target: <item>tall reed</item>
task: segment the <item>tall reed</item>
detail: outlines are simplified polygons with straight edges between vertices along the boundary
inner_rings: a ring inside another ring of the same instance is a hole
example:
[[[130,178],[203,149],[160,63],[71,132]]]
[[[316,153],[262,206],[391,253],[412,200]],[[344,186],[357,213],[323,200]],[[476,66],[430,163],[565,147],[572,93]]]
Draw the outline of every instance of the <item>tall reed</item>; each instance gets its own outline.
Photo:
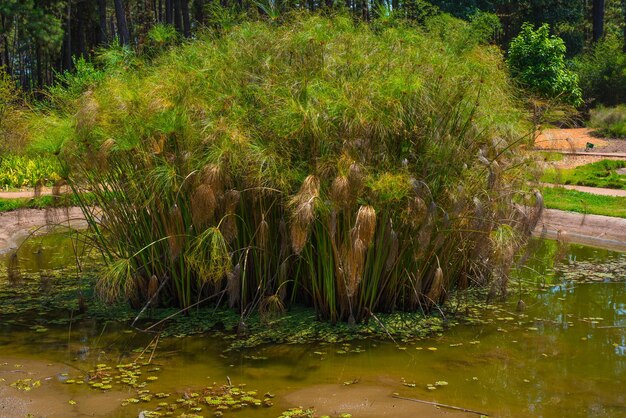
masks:
[[[111,299],[124,298],[137,305],[146,301],[154,287],[162,285],[161,303],[187,307],[209,295],[228,295],[218,300],[242,311],[280,311],[283,305],[294,302],[315,306],[319,316],[334,321],[361,321],[375,311],[428,310],[444,301],[450,289],[489,284],[504,274],[512,256],[510,249],[522,243],[534,218],[514,202],[527,196],[532,207],[536,198],[522,190],[523,155],[518,151],[525,135],[499,50],[481,43],[469,26],[450,18],[434,17],[423,28],[395,22],[367,26],[342,15],[327,17],[308,15],[290,16],[283,25],[250,22],[200,38],[126,70],[113,70],[74,102],[74,134],[60,153],[71,169],[73,186],[91,190],[103,215],[101,223],[86,203],[84,207],[107,266],[99,281],[99,293]]]

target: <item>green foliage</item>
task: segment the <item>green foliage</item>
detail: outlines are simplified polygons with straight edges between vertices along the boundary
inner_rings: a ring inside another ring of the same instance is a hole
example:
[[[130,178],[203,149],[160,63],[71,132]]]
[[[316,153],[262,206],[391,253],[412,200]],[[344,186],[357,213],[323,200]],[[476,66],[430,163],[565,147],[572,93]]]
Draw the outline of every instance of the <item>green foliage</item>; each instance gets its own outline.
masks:
[[[49,156],[34,156],[34,157],[15,155],[5,155],[0,158],[0,187],[6,189],[12,189],[28,187],[34,187],[39,184],[43,186],[51,186],[60,179],[61,167],[57,159]]]
[[[544,188],[542,191],[544,198],[545,206],[549,208],[588,214],[600,215],[626,218],[626,197],[617,197],[598,195],[560,188]]]
[[[600,104],[611,106],[626,102],[626,55],[622,50],[622,41],[617,37],[609,36],[595,44],[591,49],[583,54],[575,60],[575,67],[585,99]]]
[[[0,158],[4,153],[13,152],[18,152],[23,150],[27,135],[28,136],[25,124],[25,117],[20,98],[20,93],[16,86],[14,81],[6,73],[2,67],[0,67]]]
[[[541,160],[545,162],[553,162],[562,161],[564,158],[563,154],[559,152],[540,151],[536,153],[538,154],[537,155],[541,156]]]
[[[2,16],[2,23],[0,27],[0,36],[3,40],[3,53],[8,58],[4,63],[20,74],[19,78],[24,89],[31,89],[37,87],[37,82],[43,83],[43,79],[35,79],[41,75],[41,57],[45,54],[48,61],[55,61],[60,51],[64,35],[62,15],[57,13],[59,6],[63,7],[58,0],[49,1],[23,0],[3,0],[0,4],[0,16]],[[39,61],[40,67],[35,66],[34,61]]]
[[[382,201],[395,201],[400,202],[407,198],[410,194],[412,186],[411,183],[411,177],[407,174],[401,174],[383,173],[376,177],[370,178],[368,186]]]
[[[96,86],[101,82],[104,77],[104,72],[97,69],[93,63],[82,58],[84,57],[74,58],[74,71],[66,71],[58,75],[56,83],[49,88],[50,97],[53,98],[53,103],[62,108],[66,106],[76,99],[87,90]]]
[[[601,133],[607,136],[622,138],[626,137],[626,106],[622,105],[610,108],[599,107],[591,111],[591,117],[589,123],[591,127],[599,129]]]
[[[430,2],[423,0],[408,0],[403,2],[403,6],[399,12],[400,16],[410,20],[413,20],[419,23],[423,23],[430,18],[434,17],[439,13],[439,9]]]
[[[175,28],[170,25],[157,24],[151,28],[147,35],[149,42],[151,42],[153,47],[161,48],[173,44],[179,40],[180,36],[177,32]]]
[[[502,29],[502,25],[498,16],[492,13],[477,11],[468,18],[471,23],[470,26],[475,37],[482,42],[495,42],[501,35]]]
[[[545,171],[542,178],[542,182],[558,184],[570,184],[583,186],[622,189],[626,189],[626,175],[620,175],[615,172],[618,169],[626,167],[626,161],[614,160],[604,160],[569,169],[549,169]]]
[[[80,198],[71,194],[58,196],[46,195],[37,197],[27,198],[10,199],[0,198],[0,212],[7,212],[22,209],[44,209],[54,207],[62,207],[77,206],[82,201],[86,203],[93,202],[92,196],[88,193],[84,193]]]
[[[206,27],[217,32],[221,32],[230,30],[237,24],[241,23],[244,19],[245,13],[237,7],[233,5],[229,6],[223,6],[215,2],[207,2],[204,4],[205,24]]]
[[[271,21],[275,21],[279,19],[282,13],[286,8],[287,3],[283,0],[264,0],[262,1],[255,1],[254,3],[265,15]]]
[[[319,316],[333,320],[365,320],[372,311],[428,309],[444,301],[450,289],[489,282],[485,260],[491,256],[490,231],[507,222],[518,234],[522,229],[509,196],[523,188],[517,145],[523,136],[520,119],[499,51],[472,38],[472,26],[449,17],[437,17],[426,24],[430,32],[407,24],[381,25],[374,30],[343,15],[331,17],[302,15],[285,17],[286,22],[249,22],[168,50],[147,65],[138,57],[136,65],[108,70],[102,81],[73,101],[73,109],[54,117],[69,118],[76,127],[62,147],[61,156],[71,167],[74,186],[93,191],[97,205],[106,216],[106,234],[89,205],[82,205],[113,274],[100,276],[101,289],[114,298],[119,294],[137,306],[149,299],[151,282],[168,280],[160,300],[186,308],[196,301],[225,290],[229,305],[247,314],[257,307],[279,306],[293,301],[315,306]]]
[[[25,150],[30,154],[51,155],[57,155],[60,151],[64,144],[71,140],[74,134],[75,125],[72,118],[64,114],[57,114],[40,111],[29,114],[28,125],[29,141]]]
[[[151,54],[161,51],[170,46],[175,45],[180,41],[180,35],[172,25],[162,24],[157,24],[150,29],[147,35],[147,47],[150,51]]]
[[[508,53],[508,63],[512,76],[525,88],[531,92],[550,99],[554,98],[576,106],[582,104],[581,90],[578,86],[578,76],[566,67],[565,59],[566,47],[561,38],[549,35],[549,26],[545,24],[535,30],[532,24],[524,24],[520,33],[511,43]]]
[[[4,70],[5,69],[0,69],[0,121],[4,120],[11,108],[19,99],[18,90],[16,87],[15,83]]]

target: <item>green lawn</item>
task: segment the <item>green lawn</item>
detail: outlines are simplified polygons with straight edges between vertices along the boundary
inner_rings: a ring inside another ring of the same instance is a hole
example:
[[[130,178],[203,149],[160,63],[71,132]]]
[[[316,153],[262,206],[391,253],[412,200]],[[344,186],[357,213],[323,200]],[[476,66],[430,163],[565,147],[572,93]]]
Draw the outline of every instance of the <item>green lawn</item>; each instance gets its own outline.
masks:
[[[57,198],[51,195],[42,196],[35,198],[30,198],[8,199],[0,198],[0,212],[5,212],[22,209],[41,209],[51,207],[78,206],[78,199],[72,194],[66,194],[68,195],[63,195]],[[83,199],[88,201],[92,200],[92,195],[89,193],[83,193]]]
[[[543,162],[551,162],[562,161],[564,157],[562,153],[558,152],[546,151],[539,151],[537,152]]]
[[[588,164],[570,169],[557,169],[551,168],[546,170],[540,180],[545,183],[562,184],[619,189],[626,189],[626,175],[620,175],[615,172],[618,169],[626,167],[626,161],[614,160],[602,160],[595,163]]]
[[[560,188],[544,188],[542,191],[544,198],[545,207],[555,209],[578,212],[580,213],[602,215],[617,217],[626,218],[626,197],[617,197],[597,195]]]

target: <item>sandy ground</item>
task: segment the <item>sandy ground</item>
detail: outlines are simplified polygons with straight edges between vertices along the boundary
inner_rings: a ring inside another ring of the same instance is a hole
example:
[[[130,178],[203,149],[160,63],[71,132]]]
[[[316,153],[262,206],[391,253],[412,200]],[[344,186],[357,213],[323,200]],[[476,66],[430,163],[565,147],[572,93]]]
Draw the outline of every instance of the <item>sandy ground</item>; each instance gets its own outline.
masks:
[[[11,358],[0,355],[0,418],[32,417],[65,418],[99,416],[108,415],[117,409],[125,397],[123,393],[113,391],[105,393],[98,393],[96,397],[85,391],[72,393],[73,388],[60,382],[59,378],[62,373],[80,374],[78,370],[68,365],[20,358]],[[9,385],[19,380],[28,379],[40,382],[40,386],[27,391],[21,390]],[[74,405],[70,405],[70,400],[75,401]]]
[[[32,233],[38,233],[42,234],[48,232],[55,226],[65,227],[69,226],[78,229],[85,229],[87,224],[79,207],[72,207],[69,208],[26,209],[8,212],[0,213],[0,254],[5,253],[15,248],[27,237]]]
[[[392,395],[393,389],[380,384],[375,385],[362,383],[347,386],[332,384],[312,386],[288,394],[285,398],[286,402],[294,406],[309,407],[314,406],[318,414],[336,416],[341,413],[349,413],[356,417],[363,418],[391,417],[398,418],[433,417],[476,417],[480,415],[433,406],[395,398]]]
[[[31,198],[35,196],[35,189],[24,189],[17,191],[0,191],[0,198],[8,199]],[[39,196],[49,195],[53,194],[51,188],[43,187],[39,192]],[[60,194],[68,194],[72,192],[68,186],[63,186],[59,191]]]
[[[588,141],[594,145],[594,151],[601,149],[604,151],[609,144],[611,140],[598,138],[591,135],[592,130],[588,128],[575,128],[571,129],[547,129],[541,132],[535,139],[535,149],[553,150],[576,151],[584,150]]]
[[[542,131],[535,139],[535,148],[541,150],[552,150],[570,152],[580,152],[585,150],[587,143],[592,143],[594,146],[591,152],[606,153],[626,153],[626,139],[621,139],[601,138],[595,135],[593,129],[587,128],[575,128],[571,129],[547,129]]]
[[[586,215],[553,209],[545,209],[541,220],[535,229],[533,235],[552,239],[556,239],[559,235],[568,242],[575,243],[626,252],[626,219],[595,215]]]

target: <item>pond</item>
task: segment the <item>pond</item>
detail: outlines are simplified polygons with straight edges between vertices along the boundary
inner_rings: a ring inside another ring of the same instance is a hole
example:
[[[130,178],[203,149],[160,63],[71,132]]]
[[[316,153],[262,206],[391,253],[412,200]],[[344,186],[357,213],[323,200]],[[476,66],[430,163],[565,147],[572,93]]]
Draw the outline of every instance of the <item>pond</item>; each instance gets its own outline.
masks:
[[[223,351],[227,343],[220,334],[159,339],[117,323],[94,320],[41,322],[42,314],[3,312],[0,318],[0,383],[0,416],[16,416],[7,411],[24,411],[44,416],[75,417],[83,416],[136,417],[145,409],[168,411],[166,406],[205,397],[202,387],[247,384],[241,391],[253,391],[249,398],[262,402],[262,406],[224,409],[224,416],[251,417],[276,417],[292,406],[315,407],[318,414],[352,413],[352,417],[401,416],[479,416],[390,397],[391,395],[452,405],[495,416],[579,417],[615,417],[626,415],[626,257],[619,253],[572,245],[564,249],[549,241],[534,242],[533,255],[513,279],[511,297],[505,302],[478,305],[480,320],[470,321],[428,338],[397,345],[390,341],[365,341],[337,344],[268,345],[243,351]],[[72,264],[73,251],[59,251],[69,247],[67,238],[49,237],[25,245],[20,251],[20,269],[35,271]],[[141,356],[141,361],[151,360],[149,366],[138,367],[147,385],[141,389],[122,384],[127,375],[124,366]],[[523,296],[527,309],[517,313],[516,279],[541,286],[539,291]],[[0,278],[0,293],[23,285],[4,278]],[[200,410],[187,412],[203,416],[214,416],[214,408],[199,404]],[[100,387],[82,383],[90,371]],[[179,407],[173,415],[178,416],[185,411]],[[113,388],[105,390],[109,379]]]

